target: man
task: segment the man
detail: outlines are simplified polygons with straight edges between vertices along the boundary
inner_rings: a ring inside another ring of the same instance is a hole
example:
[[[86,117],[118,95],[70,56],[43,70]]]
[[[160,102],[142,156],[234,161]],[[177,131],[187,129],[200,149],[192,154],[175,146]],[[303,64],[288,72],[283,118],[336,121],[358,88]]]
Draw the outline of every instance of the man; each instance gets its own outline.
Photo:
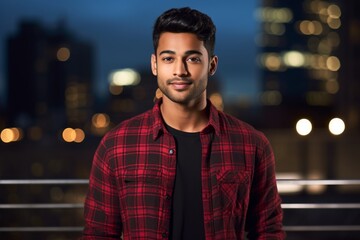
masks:
[[[206,89],[209,77],[215,73],[219,59],[214,55],[215,27],[211,19],[199,11],[188,8],[169,9],[157,18],[153,32],[154,53],[151,57],[152,73],[156,76],[162,96],[156,103],[152,109],[122,123],[106,134],[99,145],[94,157],[90,178],[89,189],[85,204],[85,227],[82,239],[119,239],[122,234],[123,239],[197,239],[244,239],[246,231],[248,239],[284,239],[285,235],[282,229],[282,212],[276,184],[273,153],[267,139],[259,132],[247,124],[216,109],[206,97]]]

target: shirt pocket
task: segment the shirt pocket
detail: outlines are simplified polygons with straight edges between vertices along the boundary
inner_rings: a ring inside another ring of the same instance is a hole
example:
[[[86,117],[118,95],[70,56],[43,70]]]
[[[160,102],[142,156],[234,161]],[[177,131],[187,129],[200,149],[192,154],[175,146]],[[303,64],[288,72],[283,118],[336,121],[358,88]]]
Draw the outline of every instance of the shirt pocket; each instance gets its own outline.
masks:
[[[127,169],[125,172],[124,180],[124,184],[126,189],[131,191],[132,190],[141,193],[151,192],[159,190],[162,181],[161,178],[161,170],[159,169]]]
[[[124,176],[124,181],[123,185],[124,187],[124,191],[121,195],[123,199],[128,211],[144,207],[148,209],[153,208],[158,208],[160,205],[161,187],[162,179],[161,174],[161,170],[157,169],[126,169]]]
[[[225,214],[229,213],[237,215],[242,213],[242,209],[246,208],[248,201],[249,183],[249,173],[236,170],[226,170],[222,171],[217,171],[215,178],[216,179],[214,199],[216,208],[221,209]]]

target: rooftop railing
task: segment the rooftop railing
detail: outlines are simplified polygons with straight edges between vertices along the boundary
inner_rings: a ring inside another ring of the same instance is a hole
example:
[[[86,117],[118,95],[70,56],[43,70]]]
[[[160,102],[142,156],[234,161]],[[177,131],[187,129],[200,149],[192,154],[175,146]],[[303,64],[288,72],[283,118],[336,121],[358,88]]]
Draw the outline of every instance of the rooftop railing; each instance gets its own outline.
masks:
[[[355,210],[360,208],[360,200],[356,199],[357,201],[349,203],[337,202],[330,202],[292,203],[283,202],[281,207],[285,210],[296,210],[307,209],[311,210],[326,209],[338,210],[351,209]],[[73,203],[0,203],[0,216],[2,210],[29,209],[83,209],[83,203],[75,202]],[[287,232],[350,232],[360,232],[360,225],[320,225],[285,225],[284,228]],[[27,179],[29,180],[24,179],[20,180],[0,180],[0,187],[6,185],[14,185],[18,186],[23,185],[72,185],[88,185],[88,179],[43,179],[39,180]],[[10,227],[0,227],[0,234],[6,232],[82,232],[83,226],[35,226],[12,226]],[[278,186],[285,184],[308,186],[314,185],[331,186],[336,186],[343,185],[347,186],[356,185],[360,186],[360,180],[302,180],[282,179],[278,179]]]

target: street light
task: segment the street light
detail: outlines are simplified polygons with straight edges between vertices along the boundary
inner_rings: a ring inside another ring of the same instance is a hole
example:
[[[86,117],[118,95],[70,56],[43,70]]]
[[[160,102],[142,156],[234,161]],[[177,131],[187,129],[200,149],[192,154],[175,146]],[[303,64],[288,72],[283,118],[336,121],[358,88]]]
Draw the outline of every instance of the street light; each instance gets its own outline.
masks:
[[[343,120],[339,118],[333,118],[329,123],[328,127],[331,134],[335,135],[339,135],[343,133],[345,129],[345,124]]]
[[[301,173],[304,178],[306,178],[308,174],[308,167],[309,149],[308,144],[309,146],[308,139],[306,138],[301,138],[299,142],[300,153],[301,159]],[[296,130],[299,135],[303,136],[307,136],[312,130],[312,125],[311,121],[305,118],[298,120],[296,124]]]
[[[327,143],[327,178],[330,179],[336,179],[336,168],[337,160],[336,162],[337,150],[337,146],[336,141],[339,139],[333,138],[329,138],[328,142]],[[344,132],[345,128],[345,124],[343,120],[339,118],[334,118],[330,120],[328,127],[329,132],[332,134],[337,136],[342,134]],[[330,192],[335,191],[334,187],[329,187],[328,190]]]
[[[302,118],[304,119],[300,119],[296,124],[296,130],[299,135],[304,136],[309,135],[312,130],[312,124],[308,119]]]

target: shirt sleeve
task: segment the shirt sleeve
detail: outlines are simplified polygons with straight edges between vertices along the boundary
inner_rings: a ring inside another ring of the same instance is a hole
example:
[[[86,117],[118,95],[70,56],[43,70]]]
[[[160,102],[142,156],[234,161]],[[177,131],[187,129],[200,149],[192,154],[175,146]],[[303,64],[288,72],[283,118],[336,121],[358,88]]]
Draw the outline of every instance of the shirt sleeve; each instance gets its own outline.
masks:
[[[254,173],[249,205],[249,211],[247,217],[246,227],[248,234],[248,239],[255,240],[280,240],[285,239],[285,233],[283,230],[282,221],[283,215],[281,207],[281,200],[277,188],[275,173],[275,161],[273,151],[269,142],[264,135],[260,134],[260,143],[257,144],[256,148],[257,148]]]
[[[105,147],[104,140],[103,139],[95,152],[90,175],[89,180],[89,187],[84,206],[84,211],[85,225],[82,239],[90,240],[91,239],[120,239],[122,228],[120,212],[120,207],[118,193],[115,178],[113,174],[113,171],[110,167],[108,156],[109,149]]]

